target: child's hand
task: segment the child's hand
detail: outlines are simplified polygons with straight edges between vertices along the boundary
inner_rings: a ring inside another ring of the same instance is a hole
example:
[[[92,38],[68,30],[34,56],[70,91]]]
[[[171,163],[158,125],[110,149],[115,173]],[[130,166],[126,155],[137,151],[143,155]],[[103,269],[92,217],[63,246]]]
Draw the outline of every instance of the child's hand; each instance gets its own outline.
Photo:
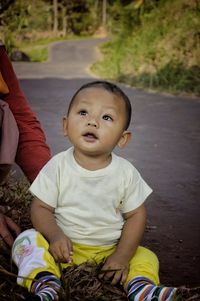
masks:
[[[55,261],[59,262],[72,263],[72,259],[71,257],[73,254],[72,247],[72,243],[69,238],[65,235],[64,234],[60,234],[57,236],[49,242],[49,250],[53,257],[54,257]]]
[[[112,255],[108,257],[101,271],[100,278],[108,279],[112,279],[111,283],[114,285],[119,282],[123,285],[127,278],[129,271],[129,262],[118,255],[114,253]]]

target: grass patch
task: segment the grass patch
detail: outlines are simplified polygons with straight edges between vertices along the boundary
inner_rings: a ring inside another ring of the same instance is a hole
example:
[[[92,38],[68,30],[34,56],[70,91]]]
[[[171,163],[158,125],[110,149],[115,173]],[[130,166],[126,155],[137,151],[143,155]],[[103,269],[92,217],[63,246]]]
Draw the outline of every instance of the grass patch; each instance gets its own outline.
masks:
[[[48,60],[48,45],[47,47],[43,46],[40,47],[30,48],[29,47],[24,49],[19,49],[21,50],[27,54],[30,59],[30,61],[35,62],[43,62]]]
[[[173,93],[185,92],[191,94],[200,95],[200,66],[193,66],[186,69],[182,63],[177,63],[172,61],[159,70],[154,74],[144,72],[137,76],[125,75],[121,74],[117,77],[117,81],[127,83],[132,86],[149,88],[156,89],[160,91],[167,91]]]
[[[92,66],[92,71],[99,76],[112,80],[121,81],[135,86],[153,88],[170,92],[183,92],[200,95],[200,55],[200,30],[199,32],[200,25],[199,10],[195,0],[188,1],[184,0],[176,0],[172,1],[167,0],[159,2],[156,8],[150,12],[144,13],[141,17],[141,24],[133,29],[129,35],[118,35],[111,41],[100,48],[103,55],[103,59]]]

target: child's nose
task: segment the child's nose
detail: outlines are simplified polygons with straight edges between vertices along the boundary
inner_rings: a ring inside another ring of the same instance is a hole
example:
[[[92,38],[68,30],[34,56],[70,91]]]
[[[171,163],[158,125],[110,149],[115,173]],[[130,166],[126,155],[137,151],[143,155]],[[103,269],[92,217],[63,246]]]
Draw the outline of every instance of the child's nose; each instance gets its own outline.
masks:
[[[88,126],[98,127],[98,123],[96,119],[94,118],[90,118],[87,123]]]

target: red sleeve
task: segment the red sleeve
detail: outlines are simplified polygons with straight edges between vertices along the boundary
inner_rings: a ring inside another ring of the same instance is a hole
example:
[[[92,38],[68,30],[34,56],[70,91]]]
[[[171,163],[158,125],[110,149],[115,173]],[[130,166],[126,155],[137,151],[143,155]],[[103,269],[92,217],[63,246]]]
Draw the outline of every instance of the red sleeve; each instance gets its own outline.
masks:
[[[31,183],[33,181],[41,169],[51,157],[50,150],[49,146],[47,145],[45,135],[41,127],[40,123],[31,109],[28,103],[26,98],[21,89],[10,61],[3,46],[0,46],[0,69],[3,77],[9,89],[9,93],[3,97],[3,100],[7,102],[14,116],[18,126],[19,132],[19,143],[16,158],[16,162],[21,168]]]

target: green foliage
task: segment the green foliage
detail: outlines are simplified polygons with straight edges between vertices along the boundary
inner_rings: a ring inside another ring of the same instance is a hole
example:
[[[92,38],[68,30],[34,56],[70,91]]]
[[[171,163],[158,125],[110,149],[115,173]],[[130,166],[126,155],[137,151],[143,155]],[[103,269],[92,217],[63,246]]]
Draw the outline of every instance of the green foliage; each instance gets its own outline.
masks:
[[[10,32],[14,32],[17,34],[25,35],[25,34],[30,32],[30,30],[39,30],[37,31],[47,30],[47,29],[50,24],[49,23],[49,19],[48,19],[50,7],[45,1],[38,0],[32,1],[27,2],[26,0],[16,0],[4,13],[3,19],[4,25]]]
[[[62,1],[64,6],[65,6],[67,15],[67,31],[70,35],[72,33],[77,35],[92,34],[97,28],[98,24],[96,21],[96,14],[95,10],[94,1],[92,0],[80,0],[74,1],[64,0],[66,1]]]
[[[16,46],[25,40],[34,39],[37,32],[48,32],[55,36],[55,35],[59,36],[65,34],[84,35],[93,34],[99,26],[99,20],[97,16],[99,12],[95,8],[94,0],[76,0],[78,1],[62,0],[58,1],[58,32],[53,32],[53,0],[29,0],[28,2],[25,0],[15,0],[0,16],[0,32],[2,32],[1,38],[5,36],[6,32],[13,33],[16,41]]]
[[[189,93],[193,93],[200,96],[200,66],[193,66],[186,69],[183,64],[183,63],[171,61],[162,68],[155,74],[144,72],[138,75],[134,76],[127,76],[122,74],[116,79],[120,82],[125,82],[133,86],[145,87],[150,88],[155,88],[162,91],[166,90],[174,93],[183,91]]]
[[[15,40],[12,33],[10,31],[6,30],[4,33],[4,41],[8,55],[10,55],[12,51],[15,47]]]
[[[107,29],[112,35],[112,40],[101,48],[105,58],[93,66],[93,71],[106,78],[124,81],[135,85],[168,90],[185,91],[191,93],[199,94],[200,42],[200,6],[198,0],[147,0],[107,0],[107,20],[106,25]],[[3,33],[8,52],[17,47],[29,54],[32,61],[42,61],[47,59],[47,43],[53,41],[46,38],[44,31],[47,32],[47,36],[57,38],[62,35],[87,36],[93,34],[102,23],[102,8],[103,0],[79,0],[75,1],[63,0],[58,0],[58,34],[53,32],[53,0],[47,0],[4,0],[12,3],[0,14],[0,33]],[[45,43],[38,40],[40,33]],[[32,42],[37,40],[37,46]]]
[[[114,34],[118,34],[121,37],[129,35],[133,30],[135,28],[140,24],[140,17],[139,12],[138,10],[134,8],[134,3],[133,1],[130,3],[126,5],[122,4],[122,2],[118,0],[113,3],[113,5],[109,7],[109,17],[110,15],[108,26],[109,31]]]
[[[47,61],[48,57],[48,48],[46,47],[39,47],[35,48],[26,50],[26,53],[29,57],[32,62],[42,62]]]
[[[152,81],[152,85],[155,87],[159,87],[159,86],[165,89],[169,88],[170,90],[175,91],[183,91],[191,93],[192,92],[198,95],[200,95],[200,67],[198,66],[192,66],[188,68],[186,68],[182,62],[177,62],[171,61],[158,71],[156,75],[153,76]]]
[[[139,19],[131,23],[129,30],[124,30],[124,24],[121,31],[117,32],[115,39],[103,46],[102,51],[104,55],[104,59],[93,66],[93,71],[104,77],[130,83],[130,84],[154,88],[160,87],[165,90],[176,91],[184,91],[200,95],[200,74],[199,70],[200,62],[200,30],[200,15],[199,17],[200,10],[195,0],[188,1],[186,0],[176,0],[172,1],[168,0],[153,1],[146,1],[142,11],[140,11]],[[129,4],[126,9],[130,9],[131,5]]]

